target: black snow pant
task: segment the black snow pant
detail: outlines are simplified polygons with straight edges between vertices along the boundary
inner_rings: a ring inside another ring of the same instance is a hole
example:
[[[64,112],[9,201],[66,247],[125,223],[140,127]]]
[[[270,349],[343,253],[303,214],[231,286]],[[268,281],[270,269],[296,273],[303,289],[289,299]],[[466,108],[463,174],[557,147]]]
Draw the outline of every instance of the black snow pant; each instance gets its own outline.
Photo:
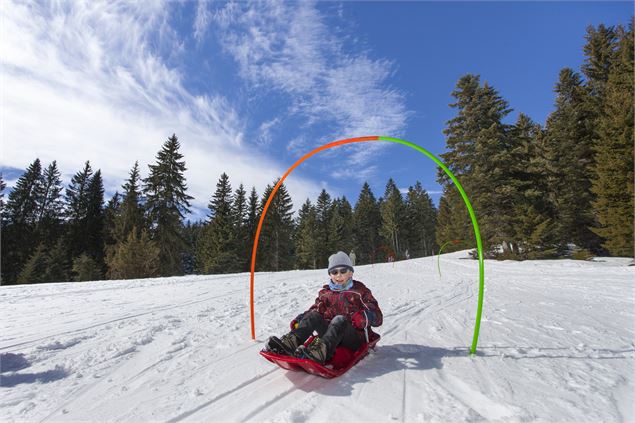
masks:
[[[319,337],[323,340],[328,349],[327,357],[332,357],[337,346],[341,345],[355,351],[362,345],[362,339],[359,333],[347,319],[341,315],[334,317],[330,322],[324,319],[320,313],[314,311],[305,314],[301,321],[298,323],[298,327],[291,332],[299,337],[300,341],[303,343],[312,335],[313,331],[317,332]]]

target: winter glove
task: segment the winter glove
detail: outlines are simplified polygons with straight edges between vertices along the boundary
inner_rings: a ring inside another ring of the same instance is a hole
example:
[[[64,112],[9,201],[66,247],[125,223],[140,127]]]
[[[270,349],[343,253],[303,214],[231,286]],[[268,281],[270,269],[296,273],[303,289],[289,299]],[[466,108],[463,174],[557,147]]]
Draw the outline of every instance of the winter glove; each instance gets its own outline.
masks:
[[[360,310],[353,314],[351,319],[353,326],[357,329],[362,330],[370,326],[374,319],[374,313],[370,310]]]
[[[290,323],[290,329],[292,330],[297,329],[299,323],[302,319],[304,315],[304,313],[301,313],[293,319]]]

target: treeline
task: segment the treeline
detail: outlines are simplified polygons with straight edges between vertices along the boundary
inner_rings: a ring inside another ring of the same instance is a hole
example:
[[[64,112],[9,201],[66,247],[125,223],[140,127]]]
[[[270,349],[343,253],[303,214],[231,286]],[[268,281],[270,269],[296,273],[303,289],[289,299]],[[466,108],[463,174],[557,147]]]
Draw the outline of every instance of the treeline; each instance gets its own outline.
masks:
[[[234,191],[225,172],[220,177],[210,201],[208,218],[204,222],[183,223],[190,206],[184,174],[186,170],[178,139],[174,134],[164,144],[146,179],[141,178],[138,163],[134,165],[121,189],[104,206],[104,189],[100,171],[93,172],[89,162],[72,179],[64,194],[56,161],[44,168],[37,158],[19,179],[2,208],[2,280],[3,284],[138,278],[181,275],[188,273],[224,273],[249,271],[252,243],[264,205],[277,181],[267,186],[261,197],[252,187],[249,197],[242,184]],[[328,255],[337,250],[354,251],[359,265],[404,257],[417,257],[434,254],[436,250],[435,231],[436,210],[430,197],[418,181],[403,198],[394,181],[389,179],[383,198],[376,199],[369,185],[365,183],[354,208],[345,197],[333,198],[323,189],[314,206],[308,198],[294,220],[292,199],[283,183],[269,209],[261,234],[257,266],[258,271],[273,271],[293,269],[312,269],[325,267]],[[5,188],[0,174],[0,193]]]
[[[633,51],[634,51],[632,18],[629,28],[600,26],[587,28],[584,50],[585,60],[580,73],[568,68],[562,69],[555,87],[555,108],[543,127],[521,113],[514,124],[504,124],[503,120],[511,111],[509,105],[490,84],[480,82],[478,75],[466,75],[459,80],[453,93],[456,117],[449,121],[445,132],[448,151],[440,156],[458,177],[474,205],[488,256],[507,258],[537,258],[571,256],[581,258],[597,255],[633,256],[634,191],[633,152],[633,98],[634,94]],[[439,206],[437,240],[471,240],[473,236],[471,224],[462,200],[445,175],[438,174],[444,190]],[[465,248],[465,244],[449,248]]]

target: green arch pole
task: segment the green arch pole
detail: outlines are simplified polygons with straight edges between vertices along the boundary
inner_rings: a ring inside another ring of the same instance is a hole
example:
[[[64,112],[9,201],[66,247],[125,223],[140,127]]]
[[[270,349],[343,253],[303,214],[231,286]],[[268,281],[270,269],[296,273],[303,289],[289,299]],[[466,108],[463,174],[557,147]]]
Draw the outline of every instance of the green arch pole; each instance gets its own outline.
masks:
[[[434,161],[451,179],[460,193],[468,210],[472,223],[475,235],[478,253],[479,269],[479,290],[477,310],[475,325],[472,343],[470,349],[470,354],[475,354],[479,335],[482,312],[484,285],[484,264],[482,243],[478,224],[475,213],[467,195],[459,181],[444,163],[434,155],[423,148],[417,145],[401,139],[383,136],[379,136],[378,139],[400,144],[405,145],[418,151],[425,155]]]

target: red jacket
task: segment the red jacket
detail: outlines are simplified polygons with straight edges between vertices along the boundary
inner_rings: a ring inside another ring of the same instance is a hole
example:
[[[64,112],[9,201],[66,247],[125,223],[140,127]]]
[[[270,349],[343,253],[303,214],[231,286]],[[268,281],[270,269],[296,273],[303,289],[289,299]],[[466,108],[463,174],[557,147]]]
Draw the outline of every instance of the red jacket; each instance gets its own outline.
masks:
[[[323,316],[325,320],[331,320],[338,315],[343,315],[351,322],[352,315],[361,310],[370,310],[374,316],[370,325],[376,327],[381,325],[383,321],[383,315],[376,300],[373,296],[371,292],[362,282],[354,280],[351,289],[340,291],[334,291],[329,289],[329,285],[325,285],[319,292],[314,304],[306,312],[317,311]]]

